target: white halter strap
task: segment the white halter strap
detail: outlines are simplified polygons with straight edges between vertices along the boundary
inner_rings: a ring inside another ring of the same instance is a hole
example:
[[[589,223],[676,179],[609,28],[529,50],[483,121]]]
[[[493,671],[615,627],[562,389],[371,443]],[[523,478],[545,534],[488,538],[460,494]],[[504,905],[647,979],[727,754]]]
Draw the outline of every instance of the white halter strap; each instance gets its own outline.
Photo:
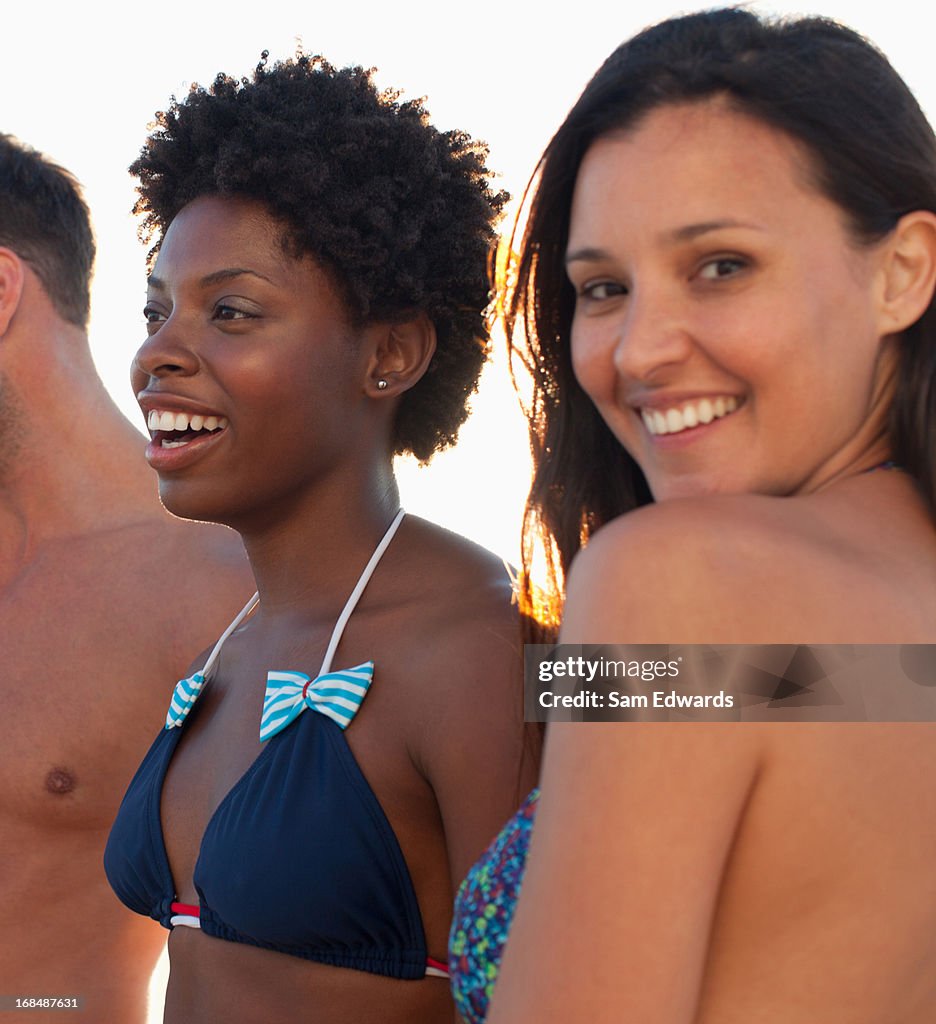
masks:
[[[319,674],[324,674],[330,670],[332,660],[348,621],[384,553],[392,540],[406,512],[400,508],[372,555],[347,601],[334,627]]]
[[[207,679],[226,640],[255,608],[259,602],[259,594],[255,593],[220,637],[213,648],[201,671],[201,675]]]
[[[401,507],[371,556],[346,603],[334,627],[319,674],[328,672],[347,623],[382,557],[406,514]],[[220,637],[201,670],[201,675],[207,678],[226,640],[259,604],[259,593],[255,593]]]

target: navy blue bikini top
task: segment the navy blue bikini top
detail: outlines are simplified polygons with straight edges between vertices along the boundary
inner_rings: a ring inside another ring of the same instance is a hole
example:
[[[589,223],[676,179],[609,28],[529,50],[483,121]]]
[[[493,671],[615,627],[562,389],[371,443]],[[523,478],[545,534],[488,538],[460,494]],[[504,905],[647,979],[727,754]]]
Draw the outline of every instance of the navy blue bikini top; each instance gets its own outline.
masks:
[[[373,672],[372,662],[343,672],[329,672],[330,662],[349,616],[401,520],[401,511],[374,553],[336,625],[320,674],[313,679],[299,672],[270,672],[261,726],[264,748],[210,817],[202,839],[193,879],[199,906],[179,904],[164,843],[159,809],[164,779],[188,713],[209,676],[225,639],[257,604],[256,595],[221,637],[201,672],[178,683],[164,730],[159,734],[134,777],[120,807],[106,847],[104,865],[111,886],[126,906],[167,926],[199,926],[207,935],[273,950],[333,966],[354,968],[403,980],[444,973],[429,956],[415,891],[401,850],[387,818],[354,757],[342,731],[363,701]]]

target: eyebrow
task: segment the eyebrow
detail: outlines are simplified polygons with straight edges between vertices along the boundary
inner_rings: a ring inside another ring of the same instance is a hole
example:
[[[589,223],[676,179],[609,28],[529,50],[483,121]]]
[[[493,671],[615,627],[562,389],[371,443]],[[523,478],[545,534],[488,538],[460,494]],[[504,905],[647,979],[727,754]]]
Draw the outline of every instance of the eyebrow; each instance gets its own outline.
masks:
[[[202,277],[199,282],[199,286],[205,288],[245,275],[253,276],[268,283],[272,283],[269,278],[253,270],[235,267],[218,270]],[[149,287],[161,291],[165,291],[167,287],[165,282],[155,274],[151,274],[148,278],[147,283]]]
[[[669,241],[676,242],[689,241],[710,232],[731,228],[741,228],[762,231],[763,227],[750,222],[741,221],[730,218],[688,225],[666,233],[665,238]]]
[[[740,221],[730,218],[716,220],[686,225],[663,233],[662,240],[670,245],[690,241],[711,232],[731,228],[738,228],[759,231],[765,230],[761,226],[750,222]],[[566,265],[575,262],[597,262],[611,258],[611,254],[606,250],[593,247],[584,247],[568,252],[565,259]]]

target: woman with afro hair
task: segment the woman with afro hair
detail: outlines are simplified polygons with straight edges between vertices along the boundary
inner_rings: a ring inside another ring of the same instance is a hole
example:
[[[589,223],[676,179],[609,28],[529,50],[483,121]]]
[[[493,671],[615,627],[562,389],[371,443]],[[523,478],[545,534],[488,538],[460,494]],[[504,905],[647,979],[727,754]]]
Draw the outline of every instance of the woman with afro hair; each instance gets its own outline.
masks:
[[[265,53],[251,80],[220,76],[162,112],[135,165],[144,233],[153,244],[145,316],[149,336],[133,361],[132,380],[152,438],[146,450],[165,507],[180,517],[224,524],[241,533],[259,593],[176,687],[163,728],[127,791],[111,834],[104,865],[121,901],[172,929],[165,1021],[429,1022],[453,1018],[444,962],[454,886],[534,779],[521,717],[519,632],[504,567],[489,552],[401,510],[391,459],[406,451],[423,461],[455,441],[486,354],[487,263],[504,194],[490,191],[485,149],[461,132],[437,132],[420,105],[377,90],[369,72],[305,56],[268,66]]]

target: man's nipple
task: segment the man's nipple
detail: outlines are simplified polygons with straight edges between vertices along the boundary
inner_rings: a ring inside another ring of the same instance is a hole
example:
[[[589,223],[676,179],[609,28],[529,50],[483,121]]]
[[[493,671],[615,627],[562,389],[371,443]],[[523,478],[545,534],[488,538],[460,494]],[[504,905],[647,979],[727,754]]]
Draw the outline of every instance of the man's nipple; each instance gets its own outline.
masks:
[[[48,792],[57,795],[63,795],[72,792],[76,785],[76,779],[73,773],[67,769],[62,767],[54,767],[48,773],[45,780],[45,787]]]

